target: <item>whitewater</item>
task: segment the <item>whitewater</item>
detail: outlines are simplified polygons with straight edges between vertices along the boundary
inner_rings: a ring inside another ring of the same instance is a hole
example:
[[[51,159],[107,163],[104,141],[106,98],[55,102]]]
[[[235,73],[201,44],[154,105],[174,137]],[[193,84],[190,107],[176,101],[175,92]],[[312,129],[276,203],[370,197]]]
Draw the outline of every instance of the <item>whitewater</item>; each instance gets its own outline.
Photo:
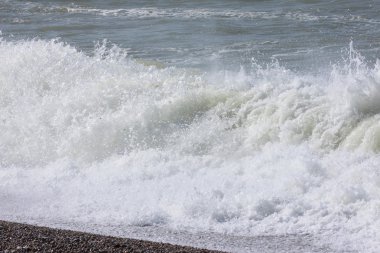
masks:
[[[159,241],[234,252],[335,252],[351,252],[376,253],[380,251],[380,11],[380,5],[375,0],[315,1],[291,0],[262,1],[220,0],[199,1],[95,0],[70,2],[57,0],[0,0],[0,219],[115,236]]]
[[[61,40],[30,39],[13,41],[3,38],[0,45],[0,217],[21,221],[48,220],[63,224],[80,223],[108,226],[151,228],[166,228],[176,231],[209,232],[235,236],[280,235],[289,234],[314,235],[334,251],[377,252],[380,246],[380,61],[370,64],[350,44],[341,60],[318,74],[304,74],[285,68],[277,60],[263,66],[253,60],[249,69],[243,68],[236,72],[230,71],[205,72],[198,69],[175,67],[128,57],[128,51],[106,42],[98,44],[90,55]]]

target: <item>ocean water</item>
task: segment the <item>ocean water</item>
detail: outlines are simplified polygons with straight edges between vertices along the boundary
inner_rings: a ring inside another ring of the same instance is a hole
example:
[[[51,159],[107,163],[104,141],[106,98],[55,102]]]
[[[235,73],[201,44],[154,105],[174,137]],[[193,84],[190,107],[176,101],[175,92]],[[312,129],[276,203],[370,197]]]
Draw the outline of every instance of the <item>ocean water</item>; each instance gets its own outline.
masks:
[[[168,1],[22,1],[0,0],[0,218],[25,221],[42,220],[58,223],[92,224],[102,227],[165,229],[239,237],[298,235],[314,237],[331,251],[356,252],[379,252],[380,241],[380,59],[380,1]]]

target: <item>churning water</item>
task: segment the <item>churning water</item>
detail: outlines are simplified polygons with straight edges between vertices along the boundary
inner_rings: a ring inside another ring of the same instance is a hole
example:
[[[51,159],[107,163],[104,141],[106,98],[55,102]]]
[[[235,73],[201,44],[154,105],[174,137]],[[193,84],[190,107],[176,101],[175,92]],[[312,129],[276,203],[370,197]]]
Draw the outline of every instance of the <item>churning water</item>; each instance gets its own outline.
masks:
[[[154,4],[142,1],[81,1],[71,4],[61,1],[4,1],[0,2],[0,148],[0,216],[24,220],[41,218],[66,222],[85,222],[104,225],[153,226],[191,231],[214,232],[248,236],[270,234],[314,234],[322,238],[334,249],[375,253],[380,246],[380,90],[380,17],[380,3],[373,1],[242,1],[189,2],[164,1]]]

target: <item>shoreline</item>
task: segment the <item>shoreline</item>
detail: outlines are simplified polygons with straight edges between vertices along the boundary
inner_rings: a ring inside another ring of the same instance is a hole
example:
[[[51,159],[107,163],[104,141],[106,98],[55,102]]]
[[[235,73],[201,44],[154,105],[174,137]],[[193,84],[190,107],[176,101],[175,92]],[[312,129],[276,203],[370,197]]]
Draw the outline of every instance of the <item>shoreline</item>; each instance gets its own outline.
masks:
[[[158,252],[156,253],[175,252],[206,253],[223,253],[220,251],[210,250],[157,242],[117,237],[75,231],[38,226],[0,220],[0,252],[148,252]]]

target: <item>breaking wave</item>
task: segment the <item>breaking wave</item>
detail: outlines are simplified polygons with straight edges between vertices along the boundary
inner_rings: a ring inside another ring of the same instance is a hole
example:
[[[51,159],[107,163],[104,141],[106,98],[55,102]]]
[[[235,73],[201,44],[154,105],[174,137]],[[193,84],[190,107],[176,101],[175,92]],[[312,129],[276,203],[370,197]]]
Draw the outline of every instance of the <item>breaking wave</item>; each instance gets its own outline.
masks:
[[[251,69],[243,69],[238,73],[226,72],[208,73],[172,67],[163,68],[127,57],[127,52],[115,46],[99,45],[92,55],[87,55],[62,42],[40,40],[12,41],[0,40],[0,213],[4,216],[39,217],[77,221],[141,226],[156,225],[204,231],[213,231],[244,235],[271,233],[316,233],[331,239],[331,243],[341,242],[336,247],[350,247],[356,250],[374,251],[378,245],[380,222],[380,100],[380,60],[371,66],[351,46],[345,61],[332,66],[328,72],[313,75],[293,72],[275,62],[264,67],[254,62]]]

